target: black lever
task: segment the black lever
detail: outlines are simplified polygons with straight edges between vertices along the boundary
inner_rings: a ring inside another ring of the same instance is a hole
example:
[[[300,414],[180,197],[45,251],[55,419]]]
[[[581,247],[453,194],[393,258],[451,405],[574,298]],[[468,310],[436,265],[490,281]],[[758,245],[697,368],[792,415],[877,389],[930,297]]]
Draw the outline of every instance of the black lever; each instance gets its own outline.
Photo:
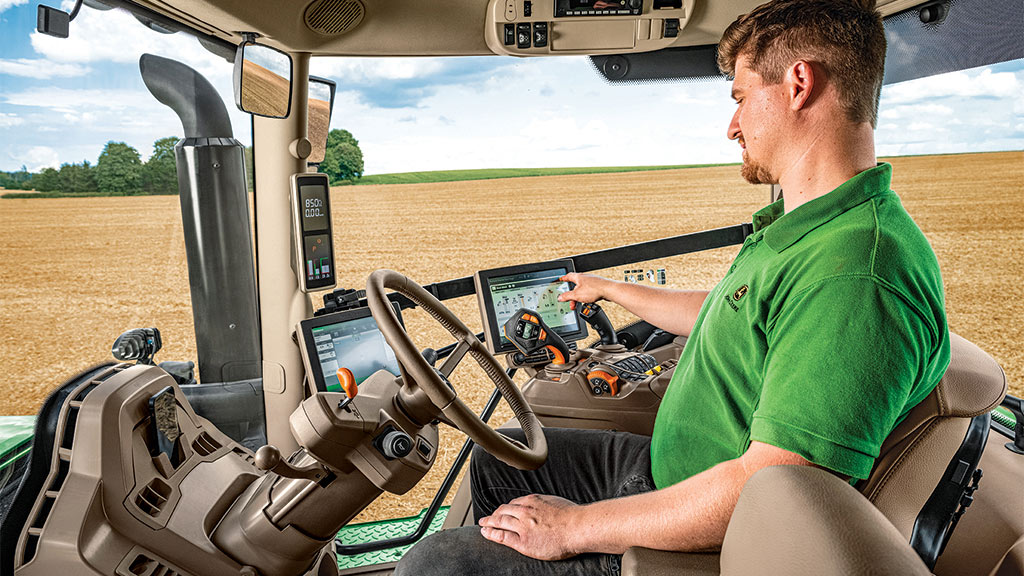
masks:
[[[577,302],[576,309],[579,316],[598,332],[602,345],[613,345],[619,343],[613,327],[607,315],[599,305],[595,303],[587,303]]]

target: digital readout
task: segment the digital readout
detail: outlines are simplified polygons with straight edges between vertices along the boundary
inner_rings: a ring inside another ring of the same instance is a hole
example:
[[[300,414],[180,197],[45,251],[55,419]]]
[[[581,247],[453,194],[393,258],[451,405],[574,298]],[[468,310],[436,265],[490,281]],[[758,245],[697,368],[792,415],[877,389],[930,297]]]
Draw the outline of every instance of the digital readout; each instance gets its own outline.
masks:
[[[300,186],[300,207],[302,215],[302,227],[305,232],[324,230],[328,230],[328,220],[326,204],[326,197],[327,191],[324,186],[314,185],[308,185],[304,186]]]
[[[332,260],[331,254],[330,237],[327,234],[304,236],[304,266],[307,283],[327,279],[333,279],[331,266]]]

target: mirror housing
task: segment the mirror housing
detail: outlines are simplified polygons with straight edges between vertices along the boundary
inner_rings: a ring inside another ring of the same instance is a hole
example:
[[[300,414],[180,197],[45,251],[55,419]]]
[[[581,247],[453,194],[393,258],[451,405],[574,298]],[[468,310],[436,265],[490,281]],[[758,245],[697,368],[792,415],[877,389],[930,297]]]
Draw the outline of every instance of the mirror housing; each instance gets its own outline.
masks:
[[[293,65],[291,57],[286,53],[268,46],[255,44],[255,35],[246,34],[244,40],[238,47],[235,59],[233,76],[235,103],[240,110],[255,115],[272,118],[287,118],[290,113],[293,74]]]
[[[307,138],[312,143],[312,151],[307,160],[308,164],[317,165],[325,160],[326,148],[336,89],[336,83],[331,80],[310,75],[309,79],[308,102],[308,117]]]

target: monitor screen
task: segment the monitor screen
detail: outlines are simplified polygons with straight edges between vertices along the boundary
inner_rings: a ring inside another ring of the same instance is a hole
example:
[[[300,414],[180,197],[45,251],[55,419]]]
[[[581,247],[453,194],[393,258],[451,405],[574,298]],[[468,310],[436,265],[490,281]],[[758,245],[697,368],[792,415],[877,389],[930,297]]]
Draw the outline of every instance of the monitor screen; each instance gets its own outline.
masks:
[[[378,370],[385,370],[397,377],[400,373],[397,358],[387,343],[368,309],[361,309],[336,313],[307,320],[301,324],[307,359],[313,382],[318,391],[342,392],[337,373],[339,368],[348,368],[353,374],[358,385]]]
[[[518,309],[525,308],[536,311],[545,323],[568,342],[579,340],[586,336],[585,325],[568,302],[558,302],[557,296],[571,289],[570,284],[559,279],[566,274],[573,271],[571,261],[557,261],[484,271],[477,273],[478,291],[487,330],[486,335],[495,353],[513,351],[515,346],[503,335],[501,327]]]

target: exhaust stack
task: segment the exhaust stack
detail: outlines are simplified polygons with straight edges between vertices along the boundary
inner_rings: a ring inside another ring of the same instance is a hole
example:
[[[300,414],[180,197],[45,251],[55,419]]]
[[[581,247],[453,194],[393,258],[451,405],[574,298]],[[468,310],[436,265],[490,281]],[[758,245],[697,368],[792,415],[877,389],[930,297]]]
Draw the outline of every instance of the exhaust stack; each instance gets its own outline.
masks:
[[[197,412],[202,404],[209,404],[213,411],[234,420],[246,413],[253,419],[259,413],[258,433],[262,434],[264,410],[261,390],[261,350],[249,206],[245,174],[244,148],[233,136],[230,121],[224,103],[211,84],[199,73],[180,62],[146,53],[140,59],[140,70],[144,83],[157,100],[174,110],[183,124],[184,138],[174,146],[198,357],[199,386],[193,391]],[[236,441],[252,432],[244,422],[236,422],[241,428],[205,414]],[[246,402],[228,391],[239,389],[240,383],[254,399]]]

